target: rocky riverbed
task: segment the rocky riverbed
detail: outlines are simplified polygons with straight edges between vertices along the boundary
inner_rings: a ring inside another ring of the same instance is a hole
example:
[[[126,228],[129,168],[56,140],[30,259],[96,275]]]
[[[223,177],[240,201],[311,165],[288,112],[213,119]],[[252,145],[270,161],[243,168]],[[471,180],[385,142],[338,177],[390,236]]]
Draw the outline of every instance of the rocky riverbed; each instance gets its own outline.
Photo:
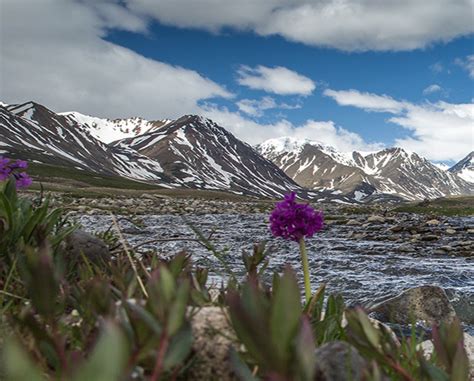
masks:
[[[349,209],[344,205],[322,205],[326,215],[326,225],[324,230],[308,241],[309,258],[313,288],[321,282],[326,282],[330,291],[342,293],[349,304],[370,304],[379,299],[395,295],[405,289],[421,285],[438,285],[445,289],[458,314],[465,324],[468,332],[474,333],[474,217],[444,217],[392,212],[378,206],[370,209]],[[196,236],[190,225],[200,229],[205,236],[212,234],[211,241],[219,251],[225,254],[226,260],[237,275],[244,273],[241,258],[242,250],[251,250],[254,243],[267,240],[270,249],[268,274],[281,270],[287,263],[300,270],[298,248],[294,243],[272,238],[269,232],[267,218],[273,203],[253,202],[239,202],[158,198],[153,196],[145,199],[117,201],[107,199],[93,200],[92,204],[79,201],[72,205],[77,219],[88,231],[102,231],[108,228],[112,222],[108,209],[117,212],[125,210],[138,212],[138,226],[126,218],[119,221],[120,228],[131,246],[139,246],[137,250],[144,253],[152,251],[165,256],[184,250],[192,254],[195,264],[210,267],[214,275],[213,280],[217,281],[226,274],[214,256],[195,240]]]

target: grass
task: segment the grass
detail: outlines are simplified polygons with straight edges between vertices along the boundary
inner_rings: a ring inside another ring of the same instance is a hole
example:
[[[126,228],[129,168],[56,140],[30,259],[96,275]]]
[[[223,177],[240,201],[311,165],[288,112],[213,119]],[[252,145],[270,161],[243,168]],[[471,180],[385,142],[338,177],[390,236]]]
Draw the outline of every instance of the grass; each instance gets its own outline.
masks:
[[[402,212],[424,214],[428,214],[444,216],[474,216],[474,196],[455,196],[451,197],[448,197],[431,200],[407,204],[392,209],[397,212]]]

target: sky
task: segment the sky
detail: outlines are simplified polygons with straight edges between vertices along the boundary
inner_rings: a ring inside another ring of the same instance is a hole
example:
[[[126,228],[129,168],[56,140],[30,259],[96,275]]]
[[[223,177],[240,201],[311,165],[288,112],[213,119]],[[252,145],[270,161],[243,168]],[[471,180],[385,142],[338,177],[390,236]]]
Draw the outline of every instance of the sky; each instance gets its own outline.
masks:
[[[258,144],[267,139],[288,136],[319,141],[343,151],[371,151],[398,145],[436,162],[454,163],[474,150],[474,0],[106,0],[0,0],[0,101],[12,104],[33,100],[58,112],[75,111],[94,116],[113,118],[139,116],[152,120],[178,117],[187,114],[200,114],[212,119],[249,144]]]

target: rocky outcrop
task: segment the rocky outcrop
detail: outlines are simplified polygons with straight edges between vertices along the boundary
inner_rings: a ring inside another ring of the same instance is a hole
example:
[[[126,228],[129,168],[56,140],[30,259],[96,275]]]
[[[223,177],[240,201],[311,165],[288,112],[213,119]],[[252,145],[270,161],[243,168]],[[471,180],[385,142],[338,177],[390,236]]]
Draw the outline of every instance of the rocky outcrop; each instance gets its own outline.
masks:
[[[69,263],[74,264],[83,261],[83,254],[90,262],[97,264],[109,262],[111,256],[107,245],[100,239],[82,230],[76,230],[67,237],[65,241],[65,247],[63,253],[65,258]]]

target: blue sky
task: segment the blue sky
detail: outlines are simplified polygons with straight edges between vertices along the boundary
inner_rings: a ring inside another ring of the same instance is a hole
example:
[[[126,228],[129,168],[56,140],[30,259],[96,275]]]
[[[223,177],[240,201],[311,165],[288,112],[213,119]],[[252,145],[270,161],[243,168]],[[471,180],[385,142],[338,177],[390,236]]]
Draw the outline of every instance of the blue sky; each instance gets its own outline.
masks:
[[[474,28],[472,20],[473,0],[314,0],[270,0],[263,2],[248,0],[3,0],[1,25],[0,100],[9,104],[34,100],[56,111],[77,111],[91,115],[110,118],[140,116],[150,119],[175,118],[188,113],[197,113],[211,118],[251,145],[284,135],[321,141],[344,151],[377,149],[397,145],[417,152],[431,160],[452,163],[474,149]]]
[[[382,142],[390,145],[406,134],[405,129],[387,121],[387,113],[369,113],[354,107],[342,107],[322,93],[325,88],[342,89],[356,89],[360,91],[388,95],[394,98],[417,103],[442,101],[458,103],[469,103],[474,96],[473,83],[468,74],[456,61],[474,53],[474,38],[462,37],[448,43],[434,43],[425,48],[400,52],[360,52],[350,53],[334,49],[315,47],[288,41],[279,36],[261,37],[249,32],[227,30],[220,33],[164,26],[154,22],[147,35],[116,31],[107,36],[107,40],[131,49],[146,57],[192,69],[223,85],[239,99],[257,99],[269,95],[266,91],[250,89],[238,84],[236,72],[242,64],[252,67],[259,65],[270,67],[282,66],[312,79],[316,84],[316,90],[309,96],[271,94],[277,101],[302,106],[293,110],[270,109],[257,120],[263,123],[274,123],[284,117],[296,124],[303,124],[307,119],[332,120],[339,125],[361,134],[367,141]],[[235,99],[217,99],[213,102],[236,111]],[[439,85],[441,89],[432,93],[422,92],[431,85]]]

